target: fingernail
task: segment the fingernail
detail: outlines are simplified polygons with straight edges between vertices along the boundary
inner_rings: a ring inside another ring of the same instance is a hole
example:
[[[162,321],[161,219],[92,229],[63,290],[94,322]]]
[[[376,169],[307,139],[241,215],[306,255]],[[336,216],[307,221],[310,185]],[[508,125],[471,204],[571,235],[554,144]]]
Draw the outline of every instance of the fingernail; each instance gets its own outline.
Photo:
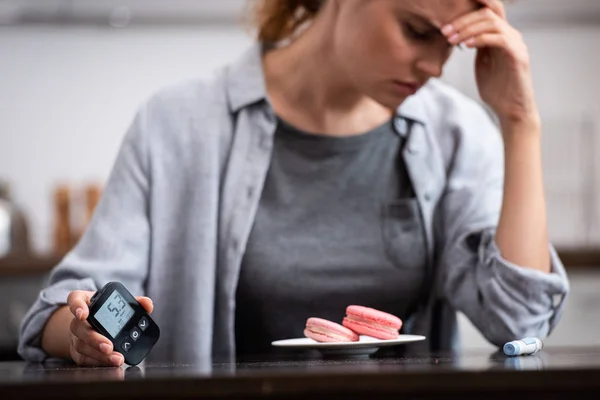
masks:
[[[474,45],[475,45],[475,38],[469,38],[469,39],[465,41],[465,45],[471,47]]]
[[[122,359],[120,356],[114,355],[112,356],[110,356],[109,359],[113,365],[114,364],[116,366],[120,366],[122,363]]]
[[[448,40],[450,43],[455,44],[457,43],[459,38],[459,34],[455,33],[457,34],[452,35]]]
[[[112,350],[111,346],[105,343],[101,343],[99,347],[100,351],[104,353],[109,354]]]
[[[78,308],[76,311],[76,315],[77,319],[81,320],[82,319],[83,311],[81,308]]]
[[[441,30],[442,33],[447,36],[451,35],[454,31],[454,27],[453,26],[449,24],[449,25],[444,26]]]

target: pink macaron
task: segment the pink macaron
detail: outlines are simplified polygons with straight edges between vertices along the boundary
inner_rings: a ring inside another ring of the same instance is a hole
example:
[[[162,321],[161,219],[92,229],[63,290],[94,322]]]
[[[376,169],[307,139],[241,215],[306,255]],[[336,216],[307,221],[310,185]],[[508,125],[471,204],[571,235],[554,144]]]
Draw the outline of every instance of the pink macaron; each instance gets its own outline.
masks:
[[[304,331],[305,336],[318,342],[355,342],[359,341],[359,335],[351,330],[339,324],[320,318],[309,318],[306,323],[306,327]]]
[[[390,340],[397,339],[399,335],[399,331],[402,325],[402,321],[396,316],[371,308],[360,306],[352,305],[347,307],[346,316],[343,321],[343,326],[361,335],[364,335],[383,340]]]

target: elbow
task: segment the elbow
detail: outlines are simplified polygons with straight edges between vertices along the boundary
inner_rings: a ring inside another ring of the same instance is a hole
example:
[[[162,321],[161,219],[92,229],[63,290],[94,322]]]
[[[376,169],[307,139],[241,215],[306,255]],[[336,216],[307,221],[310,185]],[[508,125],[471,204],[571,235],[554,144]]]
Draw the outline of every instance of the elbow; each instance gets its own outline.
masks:
[[[470,309],[480,331],[485,338],[496,347],[501,348],[508,342],[529,337],[536,337],[540,339],[546,339],[559,320],[562,308],[555,308],[546,302],[536,302],[524,303],[510,297],[504,292],[494,290],[492,291],[480,292],[476,307]]]
[[[49,355],[42,349],[41,342],[41,333],[37,332],[32,332],[31,329],[27,329],[20,334],[17,350],[18,355],[24,360],[30,362],[42,362],[46,360]]]
[[[19,344],[18,342],[17,352],[22,359],[29,362],[43,362],[47,357],[48,359],[48,354],[42,349],[41,344],[41,338],[39,332],[32,332],[26,329],[25,332],[22,332],[19,338]]]
[[[499,348],[503,347],[505,343],[515,340],[522,339],[528,337],[536,337],[540,339],[544,339],[549,335],[550,329],[550,319],[545,317],[537,318],[529,318],[511,319],[507,320],[497,313],[484,324],[485,328],[481,329],[483,336],[493,345]]]

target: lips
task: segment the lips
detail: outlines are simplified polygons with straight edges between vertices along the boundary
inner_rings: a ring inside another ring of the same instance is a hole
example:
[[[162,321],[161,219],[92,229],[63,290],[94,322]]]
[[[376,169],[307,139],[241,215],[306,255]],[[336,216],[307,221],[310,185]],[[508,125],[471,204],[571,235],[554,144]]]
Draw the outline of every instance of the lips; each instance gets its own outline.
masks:
[[[394,84],[400,91],[405,92],[409,94],[414,94],[420,89],[421,85],[417,83],[412,82],[408,82],[396,80],[395,79]]]

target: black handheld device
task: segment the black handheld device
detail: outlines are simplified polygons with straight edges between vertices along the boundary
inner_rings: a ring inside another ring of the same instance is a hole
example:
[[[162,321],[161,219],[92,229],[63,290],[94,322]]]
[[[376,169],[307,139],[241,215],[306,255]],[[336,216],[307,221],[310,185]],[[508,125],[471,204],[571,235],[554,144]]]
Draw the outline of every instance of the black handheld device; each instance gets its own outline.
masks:
[[[117,282],[110,282],[92,296],[89,307],[88,323],[98,332],[109,339],[113,344],[114,350],[122,354],[127,365],[138,365],[148,354],[158,340],[160,335],[159,328],[142,306],[123,285]]]

